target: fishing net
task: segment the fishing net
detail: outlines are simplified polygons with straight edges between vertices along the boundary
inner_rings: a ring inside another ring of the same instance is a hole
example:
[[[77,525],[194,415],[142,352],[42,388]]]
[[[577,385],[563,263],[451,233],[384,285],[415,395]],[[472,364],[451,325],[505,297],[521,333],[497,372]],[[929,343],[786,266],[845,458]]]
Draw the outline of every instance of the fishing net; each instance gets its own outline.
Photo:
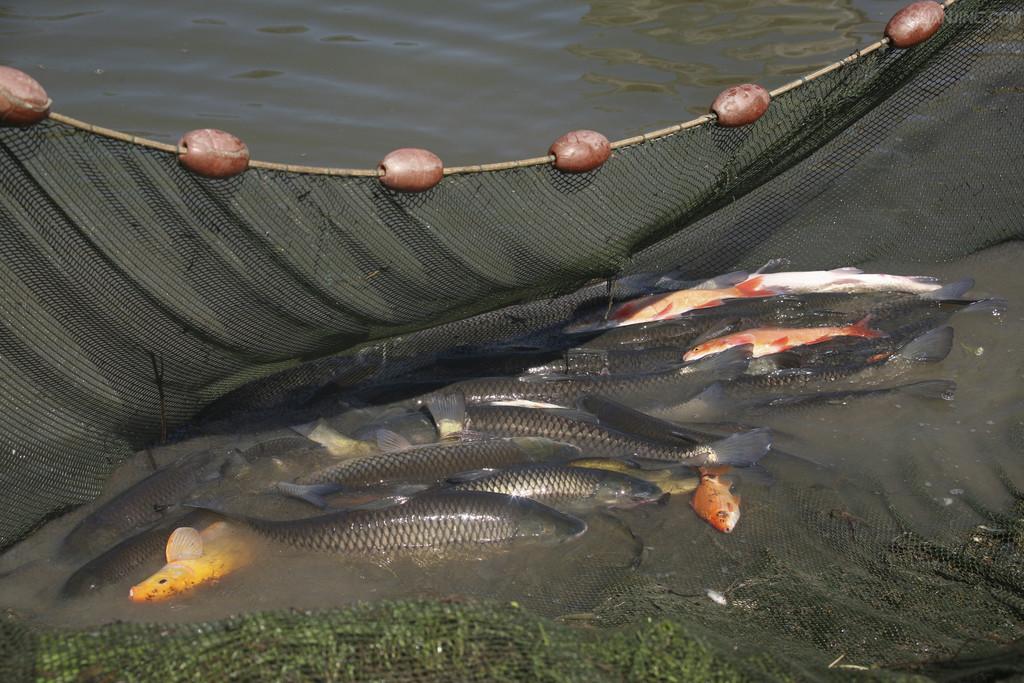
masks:
[[[372,178],[254,169],[228,180],[203,179],[183,169],[173,155],[48,119],[29,128],[0,128],[0,388],[0,549],[16,543],[49,518],[96,497],[113,467],[166,432],[213,431],[228,418],[260,421],[317,412],[323,404],[495,340],[538,339],[610,294],[588,281],[622,273],[681,268],[692,278],[755,266],[784,253],[796,267],[827,268],[884,259],[932,263],[956,260],[989,246],[1024,237],[1020,160],[1024,159],[1022,10],[1014,1],[959,0],[937,35],[913,49],[875,49],[776,98],[764,118],[742,129],[703,125],[621,148],[597,171],[570,176],[546,165],[450,175],[429,192],[399,195]],[[996,420],[993,430],[1014,458],[984,462],[1005,495],[946,509],[923,489],[915,502],[932,520],[924,524],[867,472],[852,486],[830,486],[782,475],[744,521],[744,543],[687,555],[688,566],[640,573],[618,568],[590,572],[524,604],[497,595],[447,602],[402,601],[315,612],[256,613],[205,624],[111,625],[83,631],[43,629],[9,613],[0,625],[0,676],[4,680],[429,679],[660,680],[805,679],[831,671],[856,676],[989,680],[1024,672],[1020,640],[1024,634],[1024,481],[1018,460],[1024,453],[1019,412]],[[707,596],[708,576],[718,576],[727,608]]]

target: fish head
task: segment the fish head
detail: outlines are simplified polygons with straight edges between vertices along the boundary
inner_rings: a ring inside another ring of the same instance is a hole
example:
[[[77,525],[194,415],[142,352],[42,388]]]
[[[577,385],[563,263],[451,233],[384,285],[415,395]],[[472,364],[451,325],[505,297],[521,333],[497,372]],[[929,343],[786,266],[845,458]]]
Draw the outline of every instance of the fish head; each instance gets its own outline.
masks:
[[[188,561],[179,561],[169,563],[150,577],[132,587],[129,592],[130,599],[134,602],[158,602],[166,600],[188,591],[197,583],[194,570]]]
[[[598,486],[595,493],[594,498],[603,506],[626,509],[658,501],[665,495],[664,491],[655,483],[629,477],[609,477],[604,478]]]
[[[713,339],[694,346],[683,354],[683,361],[692,361],[727,350],[733,344],[723,339]]]
[[[545,506],[541,506],[537,511],[527,515],[520,520],[519,527],[520,535],[542,541],[558,543],[578,537],[586,531],[587,525],[584,521],[576,517],[558,512]]]

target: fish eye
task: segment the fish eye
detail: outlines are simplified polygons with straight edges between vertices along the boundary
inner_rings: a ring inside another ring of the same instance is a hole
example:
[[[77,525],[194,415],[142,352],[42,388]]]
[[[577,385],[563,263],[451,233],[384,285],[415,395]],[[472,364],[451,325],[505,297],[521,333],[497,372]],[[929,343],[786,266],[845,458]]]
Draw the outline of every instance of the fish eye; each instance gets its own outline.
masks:
[[[168,579],[164,578],[158,581],[159,584],[163,584],[167,583]]]

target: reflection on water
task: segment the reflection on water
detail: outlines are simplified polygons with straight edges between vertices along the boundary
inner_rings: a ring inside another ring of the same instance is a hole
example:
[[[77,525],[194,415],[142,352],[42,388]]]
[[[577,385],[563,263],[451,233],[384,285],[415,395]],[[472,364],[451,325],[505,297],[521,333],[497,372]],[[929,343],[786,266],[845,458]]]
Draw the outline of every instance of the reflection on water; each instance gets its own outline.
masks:
[[[875,38],[902,0],[837,0],[830,3],[758,0],[718,2],[527,0],[467,4],[442,0],[425,11],[420,4],[265,0],[216,7],[194,0],[158,5],[121,0],[93,0],[86,9],[70,13],[60,0],[35,0],[0,9],[0,34],[4,35],[6,63],[27,70],[45,85],[61,113],[172,143],[186,130],[201,126],[223,127],[243,138],[257,158],[315,165],[371,166],[395,146],[423,146],[436,151],[450,165],[538,155],[565,130],[587,126],[618,138],[671,123],[703,110],[721,87],[751,79],[772,86],[844,55]]]

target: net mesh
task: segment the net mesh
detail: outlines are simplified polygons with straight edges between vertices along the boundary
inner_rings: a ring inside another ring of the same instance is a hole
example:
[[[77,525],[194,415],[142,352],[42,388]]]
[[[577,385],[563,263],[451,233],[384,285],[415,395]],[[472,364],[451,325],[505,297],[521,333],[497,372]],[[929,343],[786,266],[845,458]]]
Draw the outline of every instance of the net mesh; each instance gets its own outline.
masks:
[[[389,378],[407,378],[442,354],[513,337],[536,339],[607,296],[600,285],[566,295],[595,277],[681,266],[694,277],[754,266],[784,252],[796,267],[832,267],[885,258],[942,262],[1024,235],[1020,178],[1023,51],[1019,3],[960,0],[936,37],[911,50],[881,49],[780,96],[757,124],[737,129],[703,126],[621,149],[597,172],[568,176],[546,166],[451,176],[425,194],[392,194],[373,178],[319,176],[255,169],[228,180],[202,179],[181,169],[174,156],[48,121],[26,129],[0,128],[0,387],[0,548],[11,546],[48,518],[95,497],[114,466],[169,428],[190,424],[204,407],[205,430],[238,413],[262,420],[286,407],[302,411],[339,388],[356,390]],[[396,679],[694,680],[801,679],[825,674],[837,653],[871,671],[838,668],[846,675],[992,680],[1022,671],[1024,497],[1012,463],[990,464],[1006,493],[997,503],[969,499],[970,516],[918,499],[932,521],[923,525],[866,473],[856,484],[831,489],[783,477],[745,521],[748,542],[728,550],[727,611],[706,597],[706,577],[720,570],[723,555],[693,556],[690,571],[601,569],[538,592],[534,601],[395,602],[310,613],[249,614],[210,624],[112,625],[85,631],[43,629],[9,614],[0,625],[2,680]],[[1018,457],[1024,448],[1018,427],[1008,438]]]

